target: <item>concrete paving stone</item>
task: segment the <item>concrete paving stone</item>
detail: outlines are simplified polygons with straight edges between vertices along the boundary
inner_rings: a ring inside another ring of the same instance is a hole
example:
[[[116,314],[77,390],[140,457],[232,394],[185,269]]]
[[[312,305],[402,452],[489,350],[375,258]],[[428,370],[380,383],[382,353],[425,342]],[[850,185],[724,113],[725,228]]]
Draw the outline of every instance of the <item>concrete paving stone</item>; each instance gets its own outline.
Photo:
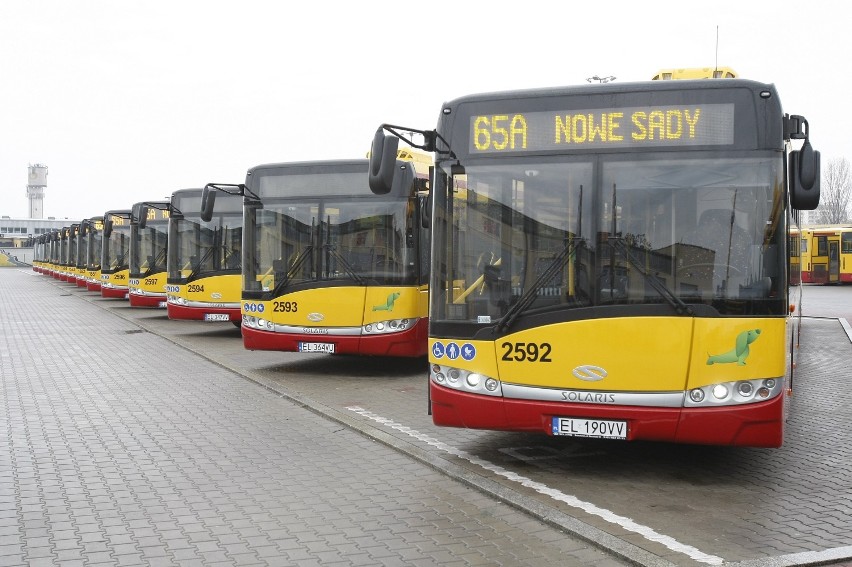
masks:
[[[479,524],[478,509],[467,502],[476,492],[468,489],[432,495],[436,484],[454,484],[431,469],[238,379],[147,332],[129,339],[117,333],[128,325],[104,311],[97,325],[78,311],[92,305],[69,301],[61,307],[68,310],[67,320],[86,323],[86,332],[100,333],[99,351],[54,341],[56,364],[33,365],[30,370],[18,370],[22,376],[38,377],[16,387],[34,389],[27,413],[43,420],[38,433],[45,457],[32,479],[47,471],[60,471],[53,486],[67,488],[36,493],[39,497],[54,494],[63,501],[54,505],[74,510],[68,518],[30,518],[52,533],[57,524],[67,524],[81,543],[108,543],[125,563],[141,562],[146,549],[168,551],[177,564],[203,563],[202,558],[175,549],[176,541],[208,541],[246,550],[246,564],[265,564],[260,556],[281,559],[287,544],[295,544],[306,564],[321,564],[309,546],[316,544],[316,553],[353,550],[353,540],[341,534],[365,522],[355,541],[368,542],[383,565],[407,564],[417,553],[406,538],[417,533],[419,524],[434,530],[434,523],[420,521],[420,514],[452,515],[455,524]],[[132,374],[111,381],[109,353],[121,352],[133,357],[128,341],[135,340],[141,352],[165,353],[148,374]],[[499,525],[523,517],[518,514],[487,522],[489,528],[475,531],[491,535],[491,557],[506,557]],[[364,555],[343,558],[339,564],[377,564]],[[441,524],[452,540],[465,531]],[[98,434],[79,429],[95,423]],[[133,533],[109,531],[119,525]],[[1,309],[8,309],[9,300],[0,299]],[[233,533],[245,539],[228,542]],[[105,539],[92,539],[99,530]],[[434,556],[425,560],[434,566]],[[205,557],[211,565],[216,557]]]

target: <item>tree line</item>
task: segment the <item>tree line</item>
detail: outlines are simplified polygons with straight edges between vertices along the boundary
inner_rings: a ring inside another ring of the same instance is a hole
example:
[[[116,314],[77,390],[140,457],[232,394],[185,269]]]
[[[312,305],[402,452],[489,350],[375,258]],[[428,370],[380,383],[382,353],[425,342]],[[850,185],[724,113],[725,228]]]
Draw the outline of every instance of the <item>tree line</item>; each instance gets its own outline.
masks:
[[[821,176],[820,203],[818,207],[808,215],[809,224],[852,224],[852,213],[850,213],[850,201],[852,201],[852,173],[849,162],[846,158],[835,158],[828,161],[822,169]]]

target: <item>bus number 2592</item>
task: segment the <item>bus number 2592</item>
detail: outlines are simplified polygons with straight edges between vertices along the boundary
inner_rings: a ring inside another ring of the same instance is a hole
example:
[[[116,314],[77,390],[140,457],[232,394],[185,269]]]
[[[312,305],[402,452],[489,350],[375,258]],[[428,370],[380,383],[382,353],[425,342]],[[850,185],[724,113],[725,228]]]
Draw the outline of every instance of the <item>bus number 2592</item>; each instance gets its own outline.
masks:
[[[501,346],[503,352],[502,361],[535,362],[553,362],[550,357],[551,351],[551,345],[546,342],[542,343],[508,342],[504,342]]]

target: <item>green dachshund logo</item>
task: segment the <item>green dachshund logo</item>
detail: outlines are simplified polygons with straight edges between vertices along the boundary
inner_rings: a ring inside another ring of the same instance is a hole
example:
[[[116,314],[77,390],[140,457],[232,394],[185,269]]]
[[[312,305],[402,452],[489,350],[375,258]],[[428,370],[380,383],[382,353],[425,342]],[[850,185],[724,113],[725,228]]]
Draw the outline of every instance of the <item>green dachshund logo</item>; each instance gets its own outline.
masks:
[[[735,362],[739,365],[746,365],[745,361],[751,351],[749,345],[755,341],[761,333],[761,329],[754,329],[741,332],[736,339],[735,348],[723,354],[709,356],[706,364],[711,365],[715,363],[731,363]]]
[[[393,292],[388,295],[386,303],[383,305],[373,306],[371,311],[392,311],[396,300],[400,296],[400,292]]]

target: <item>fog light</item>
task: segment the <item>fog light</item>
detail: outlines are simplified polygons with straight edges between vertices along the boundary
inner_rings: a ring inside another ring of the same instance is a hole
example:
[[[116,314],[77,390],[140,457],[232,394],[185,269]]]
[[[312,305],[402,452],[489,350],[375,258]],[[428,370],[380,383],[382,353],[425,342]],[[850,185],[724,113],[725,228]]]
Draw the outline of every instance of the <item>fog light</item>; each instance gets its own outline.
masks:
[[[498,386],[498,381],[492,378],[488,378],[485,382],[485,386],[486,390],[493,392],[497,390]]]
[[[366,332],[368,333],[372,331],[372,325],[370,324],[368,324],[364,326]]]
[[[435,380],[440,383],[442,383],[445,381],[445,377],[443,373],[437,372],[435,375]]]
[[[765,379],[763,383],[765,387],[771,390],[775,387],[776,383],[775,379]]]
[[[744,381],[737,384],[737,390],[739,394],[743,397],[749,397],[753,394],[754,390],[753,386],[750,382]]]
[[[691,400],[695,403],[699,403],[703,401],[705,396],[704,391],[700,389],[694,389],[689,392],[689,396]]]

